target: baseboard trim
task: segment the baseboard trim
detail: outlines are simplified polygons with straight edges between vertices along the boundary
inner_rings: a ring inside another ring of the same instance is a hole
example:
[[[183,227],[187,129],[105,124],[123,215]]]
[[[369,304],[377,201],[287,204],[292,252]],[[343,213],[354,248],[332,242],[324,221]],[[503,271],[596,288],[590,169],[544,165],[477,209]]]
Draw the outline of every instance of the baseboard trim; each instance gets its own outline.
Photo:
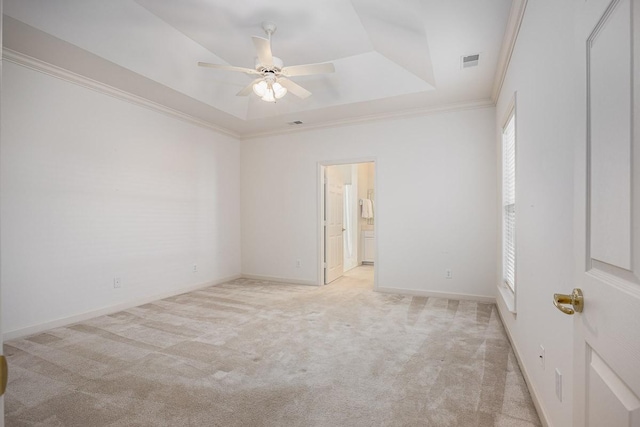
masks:
[[[458,300],[468,300],[486,303],[496,303],[496,298],[491,296],[487,296],[468,294],[452,293],[448,293],[433,291],[429,291],[397,288],[377,287],[376,291],[384,293],[389,293],[406,295],[419,296],[443,298]]]
[[[200,283],[179,288],[169,291],[139,298],[110,306],[50,321],[3,333],[3,340],[6,341],[25,337],[46,331],[52,329],[65,326],[100,316],[107,315],[138,306],[182,294],[221,284],[242,277],[239,274],[211,281]]]
[[[246,274],[242,273],[241,277],[246,279],[259,280],[282,283],[313,286],[318,286],[318,283],[316,281],[299,279],[293,279],[281,277],[260,275],[250,274]]]
[[[535,407],[543,427],[550,427],[547,415],[541,404],[538,393],[530,378],[529,374],[525,366],[522,362],[520,352],[512,337],[511,333],[505,321],[500,307],[501,303],[497,303],[497,312],[501,322],[505,330],[519,366]],[[508,311],[508,307],[504,308]]]

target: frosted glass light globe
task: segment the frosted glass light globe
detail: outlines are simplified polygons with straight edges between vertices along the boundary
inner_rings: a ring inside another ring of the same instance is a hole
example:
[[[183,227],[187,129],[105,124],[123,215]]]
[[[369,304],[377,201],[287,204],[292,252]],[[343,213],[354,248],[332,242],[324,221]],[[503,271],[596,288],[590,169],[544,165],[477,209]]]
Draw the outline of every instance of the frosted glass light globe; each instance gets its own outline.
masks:
[[[260,97],[262,97],[266,94],[268,87],[267,88],[267,83],[263,80],[253,85],[253,90],[256,95]]]

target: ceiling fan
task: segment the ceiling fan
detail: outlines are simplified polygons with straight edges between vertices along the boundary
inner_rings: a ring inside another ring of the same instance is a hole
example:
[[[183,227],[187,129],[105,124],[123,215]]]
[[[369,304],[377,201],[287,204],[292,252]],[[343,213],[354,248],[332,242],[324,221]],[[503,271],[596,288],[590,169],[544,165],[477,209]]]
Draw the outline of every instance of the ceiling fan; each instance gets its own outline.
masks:
[[[227,65],[198,62],[199,66],[230,71],[241,72],[251,75],[260,76],[236,94],[239,96],[246,96],[253,92],[263,100],[269,102],[274,102],[284,96],[288,91],[302,99],[309,97],[311,92],[289,79],[291,77],[329,73],[336,72],[333,63],[319,63],[284,67],[281,59],[272,55],[271,48],[271,35],[278,29],[273,22],[266,21],[261,24],[269,39],[255,36],[252,37],[257,54],[255,62],[255,69],[246,68]]]

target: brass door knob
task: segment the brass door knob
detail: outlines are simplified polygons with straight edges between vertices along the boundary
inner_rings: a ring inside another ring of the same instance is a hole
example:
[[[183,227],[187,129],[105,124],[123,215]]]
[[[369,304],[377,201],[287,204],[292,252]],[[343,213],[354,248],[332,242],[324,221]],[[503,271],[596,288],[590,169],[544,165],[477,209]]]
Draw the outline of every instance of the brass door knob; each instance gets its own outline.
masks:
[[[6,358],[4,355],[0,355],[0,396],[4,394],[5,393],[8,379],[8,366]]]
[[[568,315],[572,315],[576,312],[580,313],[583,311],[584,303],[584,298],[581,290],[575,287],[571,295],[561,294],[554,294],[554,300],[553,302],[556,308]],[[569,304],[574,308],[567,307],[562,304]]]

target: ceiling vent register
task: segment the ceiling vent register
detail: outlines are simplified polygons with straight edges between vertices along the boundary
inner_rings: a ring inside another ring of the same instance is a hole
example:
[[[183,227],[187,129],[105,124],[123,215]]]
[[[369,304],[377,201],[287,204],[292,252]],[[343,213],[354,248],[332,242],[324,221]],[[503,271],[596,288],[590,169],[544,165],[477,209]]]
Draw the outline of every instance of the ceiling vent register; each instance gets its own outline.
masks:
[[[478,65],[479,59],[480,54],[474,54],[472,55],[462,56],[462,68],[467,68],[474,67]]]

